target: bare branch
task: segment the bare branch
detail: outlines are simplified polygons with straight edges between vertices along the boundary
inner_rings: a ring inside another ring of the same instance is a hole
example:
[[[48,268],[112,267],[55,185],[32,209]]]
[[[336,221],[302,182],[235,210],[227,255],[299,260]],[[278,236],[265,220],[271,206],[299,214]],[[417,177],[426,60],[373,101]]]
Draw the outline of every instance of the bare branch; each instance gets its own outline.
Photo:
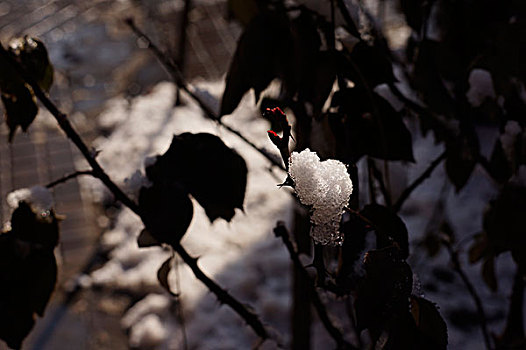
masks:
[[[487,350],[491,350],[492,349],[490,337],[487,325],[487,318],[483,306],[482,302],[475,288],[462,268],[458,255],[458,251],[454,250],[449,240],[446,238],[441,241],[446,247],[449,253],[451,261],[453,265],[453,269],[458,273],[475,303],[477,311],[479,317],[480,327],[483,334],[485,345]]]
[[[62,130],[66,133],[67,137],[73,142],[88,162],[92,169],[93,176],[101,180],[105,185],[113,193],[114,197],[139,215],[139,210],[138,205],[129,198],[109,177],[104,171],[95,158],[95,152],[91,151],[71,125],[66,115],[59,110],[43,91],[30,74],[6,51],[2,45],[0,45],[0,54],[5,61],[10,63],[12,67],[21,77],[32,88],[35,95],[54,117]]]
[[[429,177],[433,171],[446,157],[446,151],[443,151],[437,158],[433,160],[427,169],[416,179],[415,179],[413,183],[404,190],[393,207],[393,210],[395,213],[399,211],[404,203],[415,189]]]
[[[228,305],[246,321],[249,326],[253,329],[255,333],[263,339],[267,339],[271,338],[270,333],[260,320],[258,315],[248,309],[230,294],[207,276],[204,273],[199,267],[197,263],[198,259],[193,257],[185,250],[183,246],[180,244],[174,247],[175,251],[180,255],[183,260],[192,270],[197,279],[199,279],[209,290],[215,294],[220,303],[223,303]]]
[[[237,130],[223,123],[218,115],[198,96],[193,92],[190,85],[185,80],[177,64],[163,53],[151,40],[148,36],[137,27],[132,19],[128,17],[125,22],[137,36],[145,40],[148,45],[148,47],[154,54],[172,78],[178,87],[190,95],[199,105],[207,118],[216,122],[224,128],[237,136],[241,139],[248,145],[262,155],[274,165],[284,170],[286,169],[284,167],[280,162],[276,160],[274,156],[264,149],[260,148],[242,134]]]
[[[75,178],[82,175],[89,175],[94,176],[94,174],[92,170],[86,170],[84,171],[76,171],[73,173],[68,174],[47,184],[45,187],[48,188],[52,188],[59,184],[64,183],[71,179]]]
[[[56,106],[41,89],[29,73],[15,60],[9,55],[2,45],[0,45],[0,56],[12,65],[12,67],[21,77],[25,82],[31,86],[36,96],[55,118],[61,128],[80,151],[89,164],[92,168],[91,172],[93,176],[101,180],[108,189],[112,192],[116,199],[126,206],[136,214],[143,219],[142,213],[138,205],[127,196],[110,178],[95,159],[95,152],[91,151],[71,125],[66,115],[59,110]],[[204,274],[197,264],[197,260],[189,255],[180,244],[173,249],[181,256],[183,260],[192,270],[195,276],[213,292],[219,300],[229,306],[244,319],[257,335],[265,339],[270,338],[270,334],[255,314],[247,309],[244,305],[224,290],[212,280]]]

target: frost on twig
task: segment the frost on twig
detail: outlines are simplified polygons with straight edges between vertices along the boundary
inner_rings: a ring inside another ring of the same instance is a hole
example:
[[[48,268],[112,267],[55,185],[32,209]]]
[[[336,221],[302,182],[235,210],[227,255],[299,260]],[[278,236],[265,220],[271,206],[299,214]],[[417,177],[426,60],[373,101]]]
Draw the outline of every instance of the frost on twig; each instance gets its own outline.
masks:
[[[296,191],[302,204],[312,206],[311,220],[312,225],[311,236],[315,242],[325,245],[342,245],[344,237],[339,228],[344,208],[348,205],[353,186],[345,165],[339,161],[331,159],[320,162],[318,155],[308,149],[301,152],[293,152],[290,159],[289,174],[294,181]]]

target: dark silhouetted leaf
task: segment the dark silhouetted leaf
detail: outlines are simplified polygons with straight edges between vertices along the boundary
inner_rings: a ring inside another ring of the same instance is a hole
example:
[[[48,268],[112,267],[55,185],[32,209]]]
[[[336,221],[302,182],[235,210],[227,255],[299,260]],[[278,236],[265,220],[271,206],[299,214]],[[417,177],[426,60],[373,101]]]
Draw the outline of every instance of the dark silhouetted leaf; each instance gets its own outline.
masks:
[[[247,169],[246,164],[242,157],[233,150],[229,148],[216,136],[205,133],[196,134],[184,133],[174,137],[168,151],[163,155],[158,157],[156,163],[146,169],[147,175],[154,185],[166,184],[172,186],[178,186],[192,195],[205,210],[211,222],[220,217],[230,222],[235,213],[235,208],[243,209],[244,198],[247,178]]]
[[[372,89],[376,86],[383,83],[391,84],[397,81],[393,73],[391,62],[382,49],[376,46],[372,46],[361,40],[358,44],[354,45],[349,57],[352,62],[349,69],[349,78],[354,82],[358,84],[363,84],[362,79],[365,79],[365,83]],[[359,72],[355,72],[357,68]]]
[[[179,242],[186,232],[191,222],[193,215],[193,205],[186,192],[174,185],[154,183],[152,187],[142,187],[139,194],[139,206],[143,215],[143,219],[147,228],[153,239],[159,242],[169,244],[173,246],[179,243]],[[144,244],[150,244],[155,245],[147,236],[144,232],[139,236],[138,243],[140,247]]]
[[[1,98],[5,108],[5,119],[10,131],[8,139],[11,143],[19,125],[25,132],[35,118],[38,112],[38,108],[31,89],[28,85],[20,85],[13,92],[9,93],[2,91],[2,95]]]
[[[473,264],[480,260],[480,259],[488,254],[489,247],[488,246],[487,233],[482,233],[475,235],[473,243],[469,250],[468,256],[469,258],[469,262]]]
[[[0,293],[0,336],[11,348],[19,349],[24,339],[31,330],[34,324],[36,315],[43,316],[46,307],[56,283],[57,267],[53,251],[58,241],[58,225],[53,211],[35,214],[27,203],[21,201],[18,208],[13,212],[11,223],[11,231],[0,234]]]
[[[496,292],[498,288],[497,277],[496,279],[495,270],[495,258],[496,257],[492,256],[485,260],[482,266],[482,275],[483,279],[486,284],[492,291]]]
[[[291,55],[291,46],[290,32],[286,18],[280,15],[272,13],[262,13],[253,18],[246,28],[240,39],[226,78],[226,86],[222,98],[220,116],[230,114],[235,110],[245,93],[251,88],[255,91],[257,101],[261,92],[267,87],[272,80],[290,71],[287,61]]]
[[[420,347],[417,348],[438,350],[443,349],[447,349],[448,339],[447,325],[439,313],[435,304],[423,298],[415,296],[411,296],[411,311],[416,325],[419,332],[419,341]]]
[[[485,213],[483,227],[487,235],[489,244],[493,252],[497,254],[501,252],[508,251],[512,251],[512,256],[516,262],[523,270],[521,271],[526,271],[526,214],[526,188],[518,185],[509,183],[503,187],[497,199],[491,202],[489,210]]]
[[[450,94],[446,88],[438,70],[437,55],[438,47],[440,43],[431,40],[427,40],[422,42],[419,46],[418,54],[416,58],[412,84],[415,88],[422,96],[427,105],[435,112],[448,116],[452,116],[454,111],[454,101]]]
[[[439,237],[435,233],[429,232],[425,235],[425,236],[420,245],[424,247],[430,257],[435,257],[439,252],[442,245],[442,243]]]
[[[388,247],[391,246],[395,241],[400,249],[400,259],[406,259],[409,255],[408,232],[404,223],[399,216],[394,213],[387,207],[377,204],[372,204],[364,207],[361,211],[360,214],[370,220],[375,226],[377,241],[377,249]]]
[[[489,167],[490,165],[490,174],[497,182],[502,183],[506,182],[512,175],[512,170],[511,166],[508,161],[504,152],[500,139],[496,139],[490,160]]]
[[[524,327],[523,313],[524,299],[524,289],[525,283],[523,275],[519,271],[515,274],[511,297],[510,300],[509,309],[505,328],[502,334],[494,337],[496,345],[496,349],[523,349],[526,344],[526,339]]]
[[[356,270],[355,265],[356,262],[360,257],[365,248],[366,233],[372,229],[362,222],[363,221],[355,216],[351,216],[349,220],[345,221],[341,226],[341,230],[345,237],[342,247],[341,256],[339,263],[338,276],[336,282],[343,292],[341,294],[345,294],[344,292],[350,290],[356,276],[352,276]]]
[[[171,269],[173,258],[174,257],[170,257],[162,264],[157,273],[157,277],[159,282],[164,289],[170,294],[173,296],[176,296],[176,294],[172,292],[169,285],[168,276]]]
[[[291,63],[292,74],[288,75],[285,83],[287,90],[288,96],[293,96],[299,92],[298,101],[307,101],[313,104],[320,104],[314,101],[318,93],[323,95],[327,79],[324,79],[326,75],[331,75],[330,69],[325,63],[324,54],[320,53],[321,42],[316,21],[311,12],[302,9],[299,16],[291,21],[290,27],[292,43],[292,54]],[[317,110],[321,110],[321,107],[313,106],[315,117]],[[333,77],[330,83],[332,88]],[[317,85],[322,83],[322,87]],[[318,96],[319,99],[323,98]]]
[[[397,160],[414,161],[413,155],[411,134],[405,125],[400,114],[383,98],[373,92],[371,97],[364,89],[357,87],[338,91],[333,95],[332,106],[338,108],[338,114],[332,114],[329,123],[339,144],[342,144],[344,151],[343,160],[349,162],[356,162],[361,156],[365,155],[388,160]]]
[[[420,30],[423,22],[424,14],[424,7],[425,3],[421,1],[417,0],[401,0],[400,3],[401,9],[404,14],[407,23],[416,33],[420,33]]]
[[[238,20],[240,21],[243,26],[248,25],[253,18],[258,14],[259,10],[258,1],[256,0],[228,0],[227,4],[229,12]]]
[[[141,248],[156,246],[160,246],[161,244],[147,229],[143,229],[140,233],[140,234],[137,240],[138,246]]]
[[[47,51],[43,43],[39,40],[25,35],[23,38],[14,39],[10,44],[9,49],[12,54],[17,57],[31,76],[38,84],[43,91],[49,92],[52,84],[54,71],[49,59]]]
[[[300,86],[299,91],[299,99],[311,103],[313,110],[312,114],[316,119],[320,116],[323,107],[332,90],[333,85],[335,81],[337,72],[337,60],[334,52],[320,52],[312,56],[314,60],[314,64],[305,75],[303,82]]]
[[[366,255],[364,264],[366,275],[359,285],[355,302],[357,322],[357,326],[360,331],[366,328],[375,331],[382,331],[387,325],[392,318],[409,312],[409,299],[412,289],[412,272],[410,267],[400,256],[400,249],[395,246],[391,246],[381,249],[369,251]]]
[[[464,131],[456,138],[452,138],[446,141],[446,160],[445,164],[447,175],[455,187],[457,192],[462,189],[469,179],[475,167],[479,153],[479,143],[478,138],[474,131]]]

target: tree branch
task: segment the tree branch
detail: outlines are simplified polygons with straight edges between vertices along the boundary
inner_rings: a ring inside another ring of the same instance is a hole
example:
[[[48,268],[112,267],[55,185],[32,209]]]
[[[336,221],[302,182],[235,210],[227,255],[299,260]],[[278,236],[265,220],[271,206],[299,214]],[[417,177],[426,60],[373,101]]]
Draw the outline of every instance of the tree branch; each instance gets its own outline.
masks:
[[[91,172],[93,176],[101,180],[108,189],[112,192],[116,199],[126,206],[142,219],[144,224],[143,216],[139,206],[126,195],[110,178],[105,172],[95,158],[95,152],[91,152],[80,136],[73,128],[65,114],[61,112],[42,90],[32,77],[21,64],[14,59],[0,44],[0,56],[5,59],[27,84],[31,86],[35,95],[54,117],[61,128],[80,151],[92,168]],[[270,338],[270,334],[266,329],[257,316],[208,277],[204,273],[197,264],[197,260],[189,255],[184,248],[180,244],[173,249],[181,256],[183,260],[192,270],[195,276],[213,292],[220,301],[228,305],[239,315],[243,318],[256,334],[265,339]]]
[[[325,306],[321,300],[312,279],[301,262],[297,253],[289,237],[288,231],[282,222],[278,222],[274,232],[277,238],[281,238],[289,253],[290,257],[294,264],[308,282],[309,289],[308,291],[311,297],[312,304],[316,310],[321,321],[324,326],[337,345],[337,349],[354,349],[356,348],[345,340],[342,333],[332,322],[328,314]]]
[[[393,207],[393,210],[395,213],[399,211],[404,203],[415,189],[429,177],[433,171],[446,157],[446,151],[443,151],[437,158],[433,160],[427,169],[416,179],[415,179],[413,183],[404,190]]]
[[[284,170],[285,170],[284,166],[271,154],[264,149],[260,148],[242,134],[237,130],[223,123],[218,115],[198,96],[193,92],[190,85],[185,80],[180,71],[176,63],[165,55],[151,40],[148,36],[137,27],[132,18],[128,18],[124,21],[138,37],[144,39],[148,45],[148,47],[158,59],[165,69],[171,76],[177,86],[188,94],[193,100],[197,102],[207,118],[216,122],[224,128],[237,136],[241,139],[248,145],[262,155],[274,165]]]
[[[481,331],[482,331],[486,349],[490,350],[492,349],[491,342],[487,325],[487,320],[483,305],[481,300],[473,285],[466,274],[463,270],[458,256],[458,252],[454,250],[448,238],[443,238],[442,242],[446,247],[449,253],[451,261],[453,265],[453,269],[458,273],[475,303],[479,319]]]
[[[184,248],[181,244],[179,244],[173,248],[181,257],[186,264],[191,268],[196,278],[202,282],[210,291],[214,293],[220,303],[228,304],[232,309],[241,316],[254,331],[255,333],[263,339],[267,339],[271,338],[270,333],[260,320],[258,315],[248,309],[230,294],[207,276],[204,273],[199,267],[197,263],[198,259],[191,256]]]
[[[94,174],[92,170],[86,170],[84,171],[76,171],[72,173],[66,175],[49,183],[44,187],[48,188],[52,188],[59,184],[64,183],[71,179],[75,178],[82,175],[89,175],[94,176]]]

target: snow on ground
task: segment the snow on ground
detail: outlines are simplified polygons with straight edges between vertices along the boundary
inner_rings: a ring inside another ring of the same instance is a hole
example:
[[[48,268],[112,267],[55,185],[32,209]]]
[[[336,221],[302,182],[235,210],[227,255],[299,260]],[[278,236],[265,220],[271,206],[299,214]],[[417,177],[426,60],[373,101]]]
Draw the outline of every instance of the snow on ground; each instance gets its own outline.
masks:
[[[244,212],[238,211],[230,224],[221,219],[211,224],[200,206],[194,201],[194,217],[190,227],[182,242],[192,255],[201,256],[199,263],[202,269],[242,301],[250,304],[271,325],[286,332],[288,325],[288,311],[290,303],[289,259],[286,251],[271,232],[278,220],[291,221],[291,198],[286,189],[279,189],[276,185],[285,179],[284,173],[271,174],[267,161],[237,138],[202,116],[199,108],[185,97],[185,105],[173,109],[175,90],[171,83],[161,83],[149,94],[134,99],[129,106],[124,99],[113,99],[100,117],[101,126],[115,129],[110,137],[97,139],[94,146],[103,152],[97,157],[111,177],[123,185],[130,195],[136,196],[137,168],[144,174],[144,159],[166,151],[174,134],[185,132],[208,132],[220,136],[225,143],[243,156],[249,166]],[[114,227],[104,234],[102,242],[107,249],[111,249],[110,260],[100,269],[91,274],[91,284],[113,288],[129,290],[137,294],[152,293],[135,305],[123,318],[123,326],[130,331],[130,344],[134,346],[167,348],[174,349],[179,348],[182,340],[181,326],[176,321],[174,307],[159,307],[159,305],[172,305],[172,301],[160,288],[156,275],[158,269],[170,253],[158,247],[138,249],[136,239],[143,226],[138,218],[130,210],[124,209],[118,213]],[[257,339],[243,321],[227,307],[221,306],[180,261],[179,267],[171,271],[169,278],[172,287],[178,285],[184,310],[189,347],[197,349],[217,349],[250,348]],[[256,110],[245,103],[235,114],[224,118],[226,122],[235,127],[257,143],[270,149],[274,147],[267,138],[268,123],[256,115]],[[109,194],[97,181],[87,180],[84,185],[91,187],[100,201]],[[206,84],[200,88],[217,96],[222,89],[221,84]]]
[[[277,220],[291,221],[292,203],[287,190],[275,187],[285,178],[283,173],[272,174],[265,159],[215,123],[203,118],[198,107],[185,98],[186,105],[173,108],[174,86],[169,83],[161,83],[147,95],[137,97],[129,103],[123,99],[113,99],[100,117],[100,126],[114,130],[110,137],[97,139],[96,148],[102,151],[98,158],[111,177],[123,185],[130,195],[135,196],[136,185],[141,182],[145,158],[163,153],[168,147],[174,133],[189,132],[209,132],[220,136],[225,143],[240,153],[248,163],[248,179],[244,213],[239,210],[230,224],[220,219],[211,225],[200,205],[194,202],[195,214],[191,225],[182,242],[191,254],[201,257],[199,263],[203,270],[243,302],[250,304],[265,321],[283,335],[284,345],[288,342],[290,297],[290,260],[281,243],[273,237],[272,230]],[[484,207],[496,193],[496,188],[487,175],[478,167],[464,189],[458,195],[446,179],[445,170],[441,164],[432,176],[416,189],[402,209],[401,215],[409,230],[411,249],[409,262],[421,283],[421,289],[426,298],[438,304],[448,324],[450,349],[479,349],[483,347],[482,336],[476,322],[465,322],[476,313],[473,301],[449,264],[449,257],[444,250],[431,260],[418,245],[434,212],[437,201],[444,189],[446,207],[444,215],[453,226],[459,241],[463,241],[461,255],[463,265],[484,302],[491,331],[502,332],[514,270],[510,255],[505,254],[497,259],[498,293],[491,293],[480,277],[480,264],[469,266],[466,256],[470,241],[466,238],[480,231]],[[104,234],[102,243],[110,252],[110,261],[82,281],[84,285],[95,285],[132,291],[138,295],[146,295],[123,316],[122,326],[129,331],[130,345],[147,349],[181,349],[183,334],[172,299],[159,286],[155,273],[170,253],[158,247],[139,249],[135,240],[143,227],[139,219],[126,208],[118,213],[113,227]],[[252,347],[257,340],[253,333],[229,307],[221,306],[184,265],[178,259],[169,276],[173,291],[179,293],[184,310],[186,335],[190,349],[243,349]],[[258,145],[275,150],[265,134],[269,124],[257,115],[251,96],[247,97],[233,115],[224,117],[224,121],[241,131]],[[414,126],[413,133],[416,164],[393,164],[392,168],[401,174],[401,180],[394,179],[392,183],[409,183],[423,172],[431,160],[441,153],[443,146],[435,145],[431,136],[420,137]],[[217,109],[217,101],[211,97],[221,95],[221,83],[201,83],[198,90]],[[319,324],[314,323],[314,349],[324,349],[333,344]],[[482,153],[489,153],[498,134],[496,130],[480,129]],[[84,185],[92,189],[100,201],[108,194],[97,181],[82,179]],[[275,344],[266,342],[266,348],[275,348]]]

